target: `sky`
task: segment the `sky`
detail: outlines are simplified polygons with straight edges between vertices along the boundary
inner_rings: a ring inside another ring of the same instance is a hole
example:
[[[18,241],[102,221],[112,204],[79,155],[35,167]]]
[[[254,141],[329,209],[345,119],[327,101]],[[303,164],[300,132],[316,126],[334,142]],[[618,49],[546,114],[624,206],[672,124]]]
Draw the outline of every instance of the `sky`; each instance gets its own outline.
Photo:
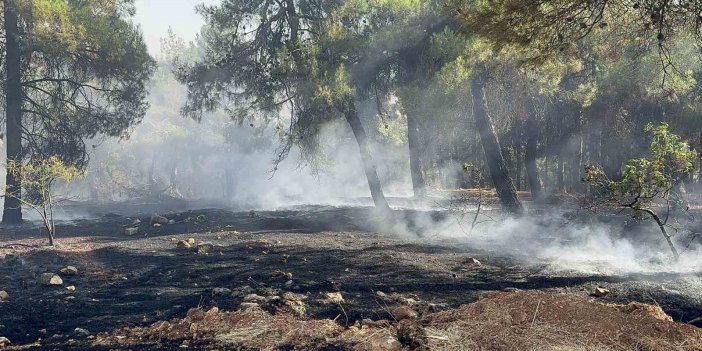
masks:
[[[143,31],[146,42],[152,55],[157,55],[160,51],[160,39],[165,36],[170,26],[178,36],[183,38],[186,42],[194,39],[203,24],[202,17],[194,11],[195,6],[203,3],[208,4],[214,4],[218,0],[136,0],[136,7],[137,11],[134,21],[140,25]]]

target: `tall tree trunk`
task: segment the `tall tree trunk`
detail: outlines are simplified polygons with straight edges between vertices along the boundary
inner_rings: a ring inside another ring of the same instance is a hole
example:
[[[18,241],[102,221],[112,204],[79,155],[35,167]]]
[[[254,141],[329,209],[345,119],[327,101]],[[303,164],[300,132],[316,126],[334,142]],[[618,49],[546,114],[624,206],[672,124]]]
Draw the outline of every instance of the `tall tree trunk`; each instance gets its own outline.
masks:
[[[16,10],[16,4],[14,0],[4,0],[4,14],[6,45],[6,143],[7,163],[19,165],[22,161],[22,113],[21,109],[23,96],[21,82],[21,67],[19,41],[18,20]],[[22,222],[21,199],[21,181],[14,172],[8,171],[6,177],[6,189],[4,201],[4,208],[2,222],[16,224]]]
[[[556,191],[562,194],[565,190],[565,171],[564,167],[565,163],[565,157],[567,148],[570,146],[568,142],[566,134],[564,130],[565,126],[565,117],[563,113],[559,113],[558,124],[558,143],[556,153],[557,160],[556,183]],[[563,106],[564,108],[567,106]]]
[[[422,172],[421,159],[421,145],[419,124],[414,114],[407,114],[408,140],[409,156],[410,166],[410,170],[413,188],[414,196],[419,197],[426,195],[426,186]]]
[[[536,161],[537,161],[537,153],[538,131],[534,115],[529,117],[526,123],[526,134],[527,134],[524,154],[525,158],[525,162],[528,185],[534,201],[542,200],[542,186]]]
[[[556,184],[557,192],[563,193],[565,189],[564,165],[565,165],[563,152],[563,148],[561,147],[556,156],[557,158]]]
[[[523,214],[524,209],[517,195],[515,187],[510,176],[495,132],[487,108],[487,103],[485,94],[483,77],[474,73],[471,84],[473,108],[473,113],[475,120],[476,127],[480,135],[488,168],[499,198],[502,204],[506,210],[513,214],[519,215]]]
[[[521,176],[522,162],[521,141],[521,137],[520,132],[521,128],[518,124],[518,122],[515,122],[512,128],[512,144],[514,156],[514,178],[515,186],[517,190],[521,190]]]
[[[352,130],[358,145],[363,166],[367,179],[373,200],[376,207],[383,210],[388,210],[389,206],[384,195],[374,160],[373,159],[367,136],[356,109],[354,101],[347,99],[341,108]]]

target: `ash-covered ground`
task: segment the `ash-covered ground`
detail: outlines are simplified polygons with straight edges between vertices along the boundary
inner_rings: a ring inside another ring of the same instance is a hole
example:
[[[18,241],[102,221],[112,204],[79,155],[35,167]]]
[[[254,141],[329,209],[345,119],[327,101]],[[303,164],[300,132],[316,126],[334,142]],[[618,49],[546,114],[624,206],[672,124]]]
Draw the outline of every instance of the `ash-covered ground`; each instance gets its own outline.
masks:
[[[638,239],[617,233],[611,223],[607,226],[575,225],[566,213],[533,215],[528,222],[503,218],[485,203],[477,222],[472,213],[462,213],[449,203],[430,200],[420,203],[394,201],[397,208],[391,220],[366,206],[299,206],[272,211],[242,211],[215,209],[187,210],[216,204],[173,203],[113,204],[100,206],[75,204],[65,208],[66,220],[60,221],[57,238],[58,246],[50,248],[36,223],[18,227],[3,227],[1,234],[0,288],[10,295],[0,306],[0,336],[8,338],[15,345],[29,344],[38,349],[94,349],[93,336],[123,327],[140,326],[184,316],[193,307],[237,311],[246,294],[255,291],[286,291],[315,298],[338,292],[345,298],[343,304],[309,303],[304,318],[333,320],[345,327],[365,319],[385,320],[394,301],[410,301],[419,313],[442,311],[475,301],[486,292],[524,290],[567,292],[603,302],[625,303],[636,301],[659,306],[676,321],[702,326],[702,276],[698,269],[697,244],[692,243],[677,264],[671,261],[656,235],[641,235]],[[41,285],[38,277],[49,272],[62,276],[61,285]],[[152,215],[156,211],[171,222],[154,226]],[[61,273],[68,265],[77,268],[76,274]],[[138,228],[128,236],[126,228]]]

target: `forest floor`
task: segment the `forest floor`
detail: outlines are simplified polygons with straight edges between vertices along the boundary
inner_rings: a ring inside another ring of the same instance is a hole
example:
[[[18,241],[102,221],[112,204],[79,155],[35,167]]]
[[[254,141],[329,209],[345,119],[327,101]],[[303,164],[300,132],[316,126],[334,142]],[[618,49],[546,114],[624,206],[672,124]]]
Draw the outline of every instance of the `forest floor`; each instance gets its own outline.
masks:
[[[289,210],[233,212],[217,209],[180,211],[162,214],[173,223],[151,226],[149,213],[134,217],[118,212],[62,223],[58,229],[58,246],[50,248],[36,226],[0,228],[0,289],[8,293],[0,304],[0,349],[5,337],[12,343],[7,349],[76,350],[148,349],[343,350],[702,350],[702,277],[701,272],[673,273],[649,272],[610,274],[563,269],[545,269],[551,262],[514,251],[471,248],[460,238],[387,234],[373,229],[378,218],[370,208],[309,206]],[[38,280],[42,273],[55,273],[62,277],[61,285],[42,285]],[[136,235],[125,235],[125,228],[138,227]],[[442,217],[440,212],[426,212],[426,218]],[[401,211],[406,218],[413,211]]]

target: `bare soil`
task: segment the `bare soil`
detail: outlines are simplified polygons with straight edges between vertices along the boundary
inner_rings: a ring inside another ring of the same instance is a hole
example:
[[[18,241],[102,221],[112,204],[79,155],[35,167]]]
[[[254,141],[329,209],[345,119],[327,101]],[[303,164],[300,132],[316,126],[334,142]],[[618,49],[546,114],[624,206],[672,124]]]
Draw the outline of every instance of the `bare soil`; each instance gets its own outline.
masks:
[[[701,337],[698,328],[702,314],[702,280],[699,274],[662,274],[614,276],[543,272],[543,263],[504,253],[467,248],[456,240],[403,236],[375,232],[379,219],[370,208],[306,207],[283,211],[257,212],[233,212],[216,209],[165,213],[175,224],[151,227],[148,214],[141,214],[138,235],[125,237],[124,230],[135,220],[124,213],[103,213],[97,218],[66,222],[59,226],[58,247],[48,248],[37,227],[1,227],[0,289],[9,292],[9,300],[0,304],[0,336],[9,338],[17,349],[63,350],[196,348],[201,349],[341,349],[380,349],[397,340],[403,349],[472,350],[546,349],[559,350],[699,350]],[[295,295],[305,311],[280,309],[278,305],[262,305],[260,310],[237,311],[247,295],[253,293],[283,301]],[[42,272],[58,272],[67,265],[78,267],[78,275],[62,275],[62,286],[41,286],[37,279]],[[647,307],[628,310],[603,303],[627,304],[637,302],[659,307],[675,321],[662,320]],[[397,322],[390,311],[405,304],[419,313],[418,320]],[[199,255],[194,248],[178,248],[177,242],[191,238],[198,243],[213,243],[213,251]],[[328,303],[326,293],[341,292],[342,303]],[[589,296],[597,286],[608,288],[610,293],[600,297]],[[270,343],[250,329],[256,325],[268,332]],[[439,219],[444,214],[430,211],[426,216]],[[195,311],[211,311],[207,318]],[[76,286],[73,293],[66,286]]]

